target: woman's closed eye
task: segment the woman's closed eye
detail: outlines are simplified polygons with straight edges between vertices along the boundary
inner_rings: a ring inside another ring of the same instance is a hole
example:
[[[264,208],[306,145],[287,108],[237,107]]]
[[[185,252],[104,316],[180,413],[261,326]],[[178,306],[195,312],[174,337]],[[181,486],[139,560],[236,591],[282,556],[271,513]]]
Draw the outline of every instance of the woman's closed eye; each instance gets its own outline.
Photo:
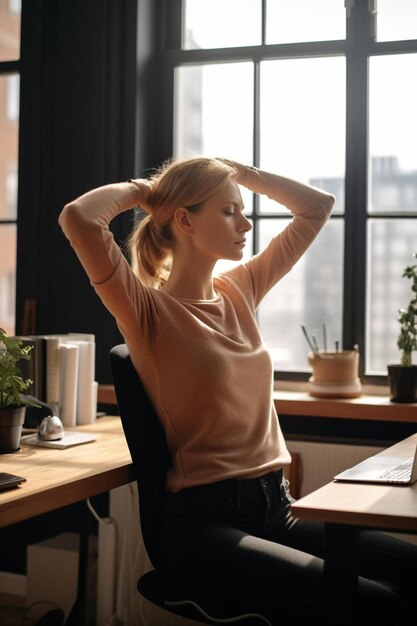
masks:
[[[232,205],[224,207],[223,212],[225,215],[230,216],[237,216],[242,213],[243,209],[243,208],[232,206],[234,205]]]

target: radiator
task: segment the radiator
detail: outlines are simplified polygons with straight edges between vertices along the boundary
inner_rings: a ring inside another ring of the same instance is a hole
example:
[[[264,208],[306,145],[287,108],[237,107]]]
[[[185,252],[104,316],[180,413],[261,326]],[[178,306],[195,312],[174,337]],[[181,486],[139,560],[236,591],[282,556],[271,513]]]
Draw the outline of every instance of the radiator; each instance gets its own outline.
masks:
[[[382,450],[383,448],[366,445],[354,444],[312,442],[291,440],[286,442],[289,450],[296,460],[296,471],[292,473],[292,480],[296,482],[292,490],[294,497],[301,497],[331,481],[336,474]]]

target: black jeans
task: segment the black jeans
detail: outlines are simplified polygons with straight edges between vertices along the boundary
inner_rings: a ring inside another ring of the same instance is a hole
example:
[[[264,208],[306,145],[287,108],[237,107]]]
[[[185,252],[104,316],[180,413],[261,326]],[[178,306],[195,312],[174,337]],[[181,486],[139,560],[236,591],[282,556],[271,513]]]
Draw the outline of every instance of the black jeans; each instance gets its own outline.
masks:
[[[314,624],[345,624],[347,607],[341,606],[339,598],[333,602],[323,575],[324,527],[321,523],[298,520],[292,517],[290,507],[292,500],[281,470],[255,479],[243,480],[233,479],[187,489],[168,495],[162,525],[162,545],[166,572],[173,579],[186,586],[195,598],[216,597],[216,602],[232,612],[259,612],[266,616],[274,626]],[[386,626],[417,623],[416,583],[417,579],[417,546],[380,532],[363,530],[360,534],[358,562],[360,575],[358,591],[358,616],[356,624]]]

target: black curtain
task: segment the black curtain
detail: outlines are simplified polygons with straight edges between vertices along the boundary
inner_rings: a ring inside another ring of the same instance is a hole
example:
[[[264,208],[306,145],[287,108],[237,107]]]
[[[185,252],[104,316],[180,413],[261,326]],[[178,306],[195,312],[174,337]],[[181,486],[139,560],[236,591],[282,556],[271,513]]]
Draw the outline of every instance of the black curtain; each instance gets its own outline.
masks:
[[[97,349],[96,374],[98,382],[111,382],[108,354],[111,347],[121,341],[114,321],[99,301],[57,223],[58,216],[65,203],[96,186],[141,175],[144,170],[155,165],[158,158],[148,129],[154,127],[158,111],[154,106],[158,85],[153,78],[158,74],[156,70],[159,26],[155,16],[161,3],[143,0],[24,0],[22,11],[21,93],[19,165],[18,240],[16,333],[63,333],[72,331],[95,333]],[[131,215],[123,215],[115,220],[112,229],[117,239],[122,243],[131,227]]]

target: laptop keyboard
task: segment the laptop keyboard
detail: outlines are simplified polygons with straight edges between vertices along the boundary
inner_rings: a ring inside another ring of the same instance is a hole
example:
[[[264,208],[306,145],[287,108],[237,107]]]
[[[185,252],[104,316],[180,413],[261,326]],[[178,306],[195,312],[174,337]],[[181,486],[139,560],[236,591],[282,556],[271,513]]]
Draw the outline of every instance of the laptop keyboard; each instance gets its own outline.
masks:
[[[414,460],[415,459],[411,458],[406,461],[397,467],[382,474],[380,478],[388,480],[400,480],[409,479],[411,475],[412,465]]]

